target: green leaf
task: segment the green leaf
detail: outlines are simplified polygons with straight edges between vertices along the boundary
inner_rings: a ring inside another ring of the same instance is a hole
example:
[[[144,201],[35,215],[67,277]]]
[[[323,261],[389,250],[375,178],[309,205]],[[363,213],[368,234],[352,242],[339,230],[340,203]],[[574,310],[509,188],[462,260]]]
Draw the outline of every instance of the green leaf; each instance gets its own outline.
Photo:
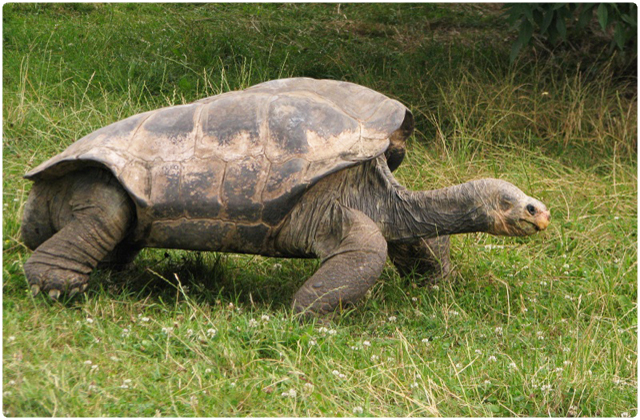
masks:
[[[524,46],[528,44],[533,34],[533,26],[531,22],[527,20],[524,20],[521,25],[520,29],[519,38],[522,44],[522,46]]]
[[[608,9],[607,4],[601,3],[597,10],[598,20],[600,24],[602,29],[605,30],[608,25]]]
[[[566,25],[564,20],[562,19],[557,19],[556,22],[556,28],[559,34],[563,40],[566,40],[566,33],[567,35],[566,29]]]
[[[540,28],[540,33],[544,35],[545,35],[552,22],[554,18],[555,12],[551,10],[550,10],[545,13],[544,18],[544,19]]]
[[[614,33],[614,40],[616,43],[619,49],[622,50],[626,42],[626,38],[623,26],[619,23],[621,22],[616,22]]]
[[[512,65],[515,61],[523,45],[521,41],[520,36],[513,44],[511,48],[510,58],[510,62]]]

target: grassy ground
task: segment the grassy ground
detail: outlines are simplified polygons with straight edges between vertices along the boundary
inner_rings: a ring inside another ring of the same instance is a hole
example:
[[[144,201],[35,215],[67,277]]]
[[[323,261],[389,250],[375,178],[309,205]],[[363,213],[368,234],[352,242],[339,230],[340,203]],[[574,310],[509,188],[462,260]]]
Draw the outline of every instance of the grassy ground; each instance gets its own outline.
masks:
[[[592,62],[586,73],[555,59],[524,57],[514,67],[507,66],[511,35],[490,5],[113,5],[17,4],[3,6],[3,413],[9,416],[528,416],[633,416],[637,414],[637,96],[634,85],[616,78],[604,62]],[[416,114],[417,130],[397,178],[412,189],[429,189],[487,176],[506,178],[548,205],[554,218],[547,232],[524,239],[469,235],[453,238],[454,277],[422,288],[420,278],[401,278],[390,264],[365,301],[327,326],[296,321],[288,306],[297,287],[315,270],[318,262],[164,250],[145,250],[129,272],[96,271],[85,296],[61,304],[30,296],[21,267],[30,254],[19,237],[20,215],[31,184],[20,177],[28,170],[94,129],[135,113],[285,76],[327,77],[352,81],[373,87],[408,104]]]

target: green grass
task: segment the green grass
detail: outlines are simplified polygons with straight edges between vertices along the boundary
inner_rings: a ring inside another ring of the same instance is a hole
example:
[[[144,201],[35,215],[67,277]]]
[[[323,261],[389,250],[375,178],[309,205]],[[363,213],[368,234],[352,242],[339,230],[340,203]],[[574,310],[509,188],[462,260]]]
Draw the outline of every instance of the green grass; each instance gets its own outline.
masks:
[[[8,416],[446,416],[612,416],[637,415],[637,94],[634,82],[618,78],[606,64],[594,61],[589,72],[558,64],[558,58],[523,57],[513,68],[508,63],[510,33],[491,5],[312,5],[8,4],[3,9],[3,413]],[[486,176],[505,178],[548,205],[553,217],[549,230],[530,238],[498,238],[480,234],[455,237],[452,242],[455,273],[450,279],[423,287],[421,277],[401,278],[389,263],[365,300],[326,326],[296,320],[288,306],[297,288],[318,267],[318,262],[167,250],[144,250],[128,272],[95,271],[86,295],[61,304],[30,295],[21,266],[30,254],[19,238],[20,215],[31,185],[21,175],[90,131],[130,115],[169,104],[182,103],[278,77],[290,76],[328,77],[362,83],[403,101],[414,111],[418,128],[396,177],[411,189],[432,189]]]

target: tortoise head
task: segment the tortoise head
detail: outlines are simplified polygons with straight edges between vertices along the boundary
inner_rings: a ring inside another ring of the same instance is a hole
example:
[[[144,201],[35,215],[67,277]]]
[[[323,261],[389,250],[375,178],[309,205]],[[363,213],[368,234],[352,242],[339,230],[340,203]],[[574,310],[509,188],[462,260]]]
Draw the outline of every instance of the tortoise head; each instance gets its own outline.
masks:
[[[492,219],[490,225],[488,232],[495,235],[508,236],[526,236],[534,234],[547,228],[550,222],[550,213],[544,204],[533,198],[528,196],[512,184],[508,182],[500,180],[489,180],[491,185],[490,188],[494,190],[490,195],[492,197],[489,214]]]

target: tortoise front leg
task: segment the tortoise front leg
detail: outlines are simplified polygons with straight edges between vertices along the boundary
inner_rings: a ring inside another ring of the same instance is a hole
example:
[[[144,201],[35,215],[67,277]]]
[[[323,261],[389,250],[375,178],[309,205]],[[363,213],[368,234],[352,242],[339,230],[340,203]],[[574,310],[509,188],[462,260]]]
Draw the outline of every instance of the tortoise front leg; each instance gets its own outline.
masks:
[[[37,247],[33,254],[24,265],[25,274],[33,293],[37,294],[40,290],[47,292],[52,298],[57,299],[63,291],[73,294],[84,290],[90,274],[97,264],[123,240],[133,219],[133,206],[127,194],[112,176],[104,171],[94,169],[80,174],[74,173],[57,182],[64,182],[71,190],[68,201],[57,210],[68,214],[49,214],[53,221],[52,225],[56,225],[56,221],[63,221],[64,225],[56,227],[57,232]]]
[[[450,236],[442,236],[428,239],[420,238],[417,241],[408,243],[397,243],[389,242],[388,249],[390,259],[394,264],[402,276],[407,276],[413,273],[426,277],[431,281],[447,278],[451,274],[450,253]]]
[[[293,305],[295,312],[313,315],[326,315],[348,304],[353,304],[363,297],[368,289],[374,284],[381,274],[386,258],[387,244],[382,234],[374,222],[361,212],[343,207],[337,206],[330,212],[333,217],[328,217],[315,235],[312,247],[317,255],[323,259],[321,265],[316,273],[309,278],[295,295]]]

